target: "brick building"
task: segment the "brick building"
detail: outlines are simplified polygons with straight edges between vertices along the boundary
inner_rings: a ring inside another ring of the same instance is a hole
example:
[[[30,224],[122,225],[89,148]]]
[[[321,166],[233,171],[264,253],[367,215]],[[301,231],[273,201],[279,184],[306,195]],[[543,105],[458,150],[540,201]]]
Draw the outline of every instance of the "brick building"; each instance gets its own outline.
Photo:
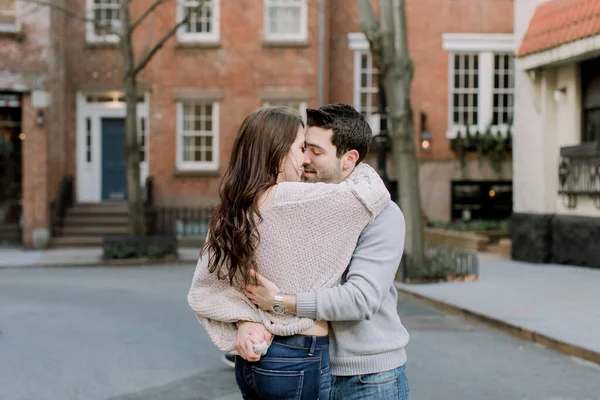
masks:
[[[140,76],[138,109],[142,180],[152,176],[154,204],[158,207],[197,207],[215,202],[220,175],[226,167],[235,131],[248,111],[265,104],[286,104],[302,110],[322,103],[347,102],[363,112],[377,126],[377,72],[373,67],[368,43],[360,32],[355,0],[211,0],[209,9],[179,30],[154,57]],[[120,56],[116,37],[100,33],[93,25],[42,7],[35,7],[20,0],[0,2],[0,53],[7,62],[0,60],[0,95],[18,98],[21,118],[22,148],[23,245],[32,248],[35,237],[52,228],[63,177],[73,176],[74,211],[67,216],[64,229],[54,232],[56,244],[97,244],[99,234],[123,233],[121,208],[107,204],[125,198],[124,153],[112,150],[124,144],[124,112]],[[422,152],[421,182],[424,213],[433,220],[448,220],[453,217],[451,182],[458,180],[511,180],[510,161],[505,160],[499,172],[493,171],[486,162],[480,166],[473,154],[467,154],[462,168],[448,140],[463,129],[484,128],[492,123],[497,133],[512,119],[512,0],[407,0],[409,44],[416,71],[413,86],[413,103],[416,125],[416,146],[421,135],[420,116],[424,113],[432,140],[431,152]],[[135,54],[139,55],[168,30],[194,1],[164,3],[134,32]],[[118,0],[61,0],[54,3],[105,22],[118,21]],[[89,221],[102,219],[110,208],[115,225],[98,228]],[[132,16],[136,17],[153,2],[146,0],[133,2]],[[25,82],[12,85],[6,77],[26,76],[25,72],[35,77]],[[199,228],[184,218],[174,219],[182,230]],[[375,163],[375,153],[367,161]],[[89,204],[97,204],[95,214]],[[3,30],[5,20],[11,27]]]

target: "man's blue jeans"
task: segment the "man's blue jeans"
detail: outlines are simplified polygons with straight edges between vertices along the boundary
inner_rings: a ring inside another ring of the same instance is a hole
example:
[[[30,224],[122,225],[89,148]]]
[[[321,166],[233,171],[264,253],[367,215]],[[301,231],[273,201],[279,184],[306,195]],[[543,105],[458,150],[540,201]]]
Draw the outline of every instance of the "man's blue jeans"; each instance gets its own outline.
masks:
[[[237,355],[236,360],[236,380],[245,400],[328,400],[331,386],[331,377],[329,359],[329,342],[328,337],[321,337],[296,335],[288,337],[275,337],[268,350],[267,354],[256,363],[248,362]]]
[[[384,400],[408,400],[409,387],[406,375],[406,364],[393,370],[374,374],[351,376],[336,376],[332,377],[332,384],[330,400],[356,400],[361,399]]]

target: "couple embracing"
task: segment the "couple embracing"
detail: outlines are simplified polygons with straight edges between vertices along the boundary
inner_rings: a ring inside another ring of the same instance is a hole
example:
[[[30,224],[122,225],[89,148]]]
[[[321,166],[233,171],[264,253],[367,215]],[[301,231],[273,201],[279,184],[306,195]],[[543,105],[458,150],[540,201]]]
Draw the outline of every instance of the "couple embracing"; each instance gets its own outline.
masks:
[[[394,286],[394,278],[403,253],[405,229],[403,216],[376,172],[363,161],[369,150],[372,132],[365,118],[348,104],[332,104],[316,109],[308,109],[306,126],[299,114],[287,108],[263,108],[253,111],[242,123],[234,143],[229,166],[221,184],[220,201],[210,221],[208,238],[200,256],[187,301],[219,350],[237,352],[235,367],[236,380],[244,399],[408,399],[405,348],[410,338],[397,313],[397,292]]]

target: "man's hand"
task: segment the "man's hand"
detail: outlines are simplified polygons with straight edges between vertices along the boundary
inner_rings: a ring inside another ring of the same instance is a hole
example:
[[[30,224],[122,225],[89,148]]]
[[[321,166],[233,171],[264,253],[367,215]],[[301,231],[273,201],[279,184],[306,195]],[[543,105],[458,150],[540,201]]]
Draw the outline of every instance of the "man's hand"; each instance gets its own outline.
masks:
[[[259,344],[265,341],[269,344],[272,340],[273,336],[262,324],[245,321],[242,321],[237,323],[238,330],[237,341],[235,345],[235,349],[242,358],[248,361],[253,362],[259,361],[261,356],[256,354],[253,349],[253,344]]]
[[[277,285],[265,278],[253,269],[250,273],[256,279],[257,285],[246,285],[244,289],[245,295],[256,305],[262,310],[267,311],[272,311],[273,302],[274,298],[280,291]]]

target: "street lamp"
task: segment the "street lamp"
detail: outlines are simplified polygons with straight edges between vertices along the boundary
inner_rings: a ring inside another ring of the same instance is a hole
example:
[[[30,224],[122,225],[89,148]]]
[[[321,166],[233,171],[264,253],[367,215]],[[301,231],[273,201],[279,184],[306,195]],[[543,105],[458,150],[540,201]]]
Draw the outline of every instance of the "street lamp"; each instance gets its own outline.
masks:
[[[421,112],[421,126],[420,141],[420,145],[421,151],[426,153],[430,152],[432,143],[432,138],[431,134],[427,131],[427,116],[425,112]]]

